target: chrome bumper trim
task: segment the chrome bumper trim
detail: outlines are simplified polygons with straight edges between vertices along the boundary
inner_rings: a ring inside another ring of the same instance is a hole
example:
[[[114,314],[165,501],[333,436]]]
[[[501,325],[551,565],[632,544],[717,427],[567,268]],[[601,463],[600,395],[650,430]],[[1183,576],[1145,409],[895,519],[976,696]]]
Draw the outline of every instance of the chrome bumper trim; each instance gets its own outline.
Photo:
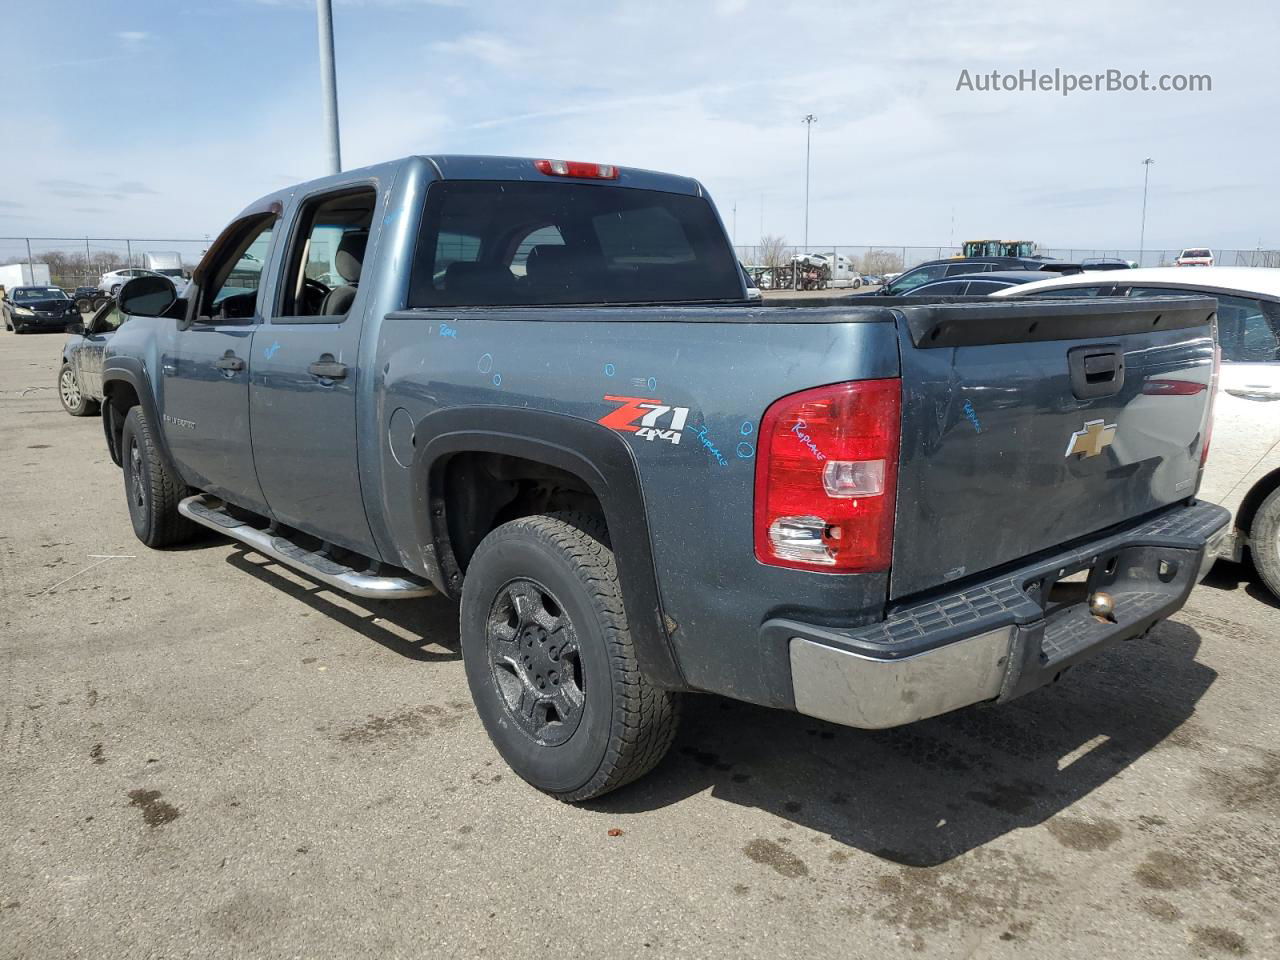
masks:
[[[998,697],[1006,672],[1015,627],[1005,626],[912,656],[895,660],[875,659],[793,636],[789,649],[796,708],[803,714],[854,727],[877,729],[902,725]]]

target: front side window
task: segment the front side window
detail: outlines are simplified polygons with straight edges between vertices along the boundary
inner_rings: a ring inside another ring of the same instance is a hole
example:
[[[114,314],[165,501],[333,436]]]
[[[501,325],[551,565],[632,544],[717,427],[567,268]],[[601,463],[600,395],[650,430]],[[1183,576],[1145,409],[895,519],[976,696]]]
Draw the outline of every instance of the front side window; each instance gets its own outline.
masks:
[[[415,257],[409,306],[626,303],[637,302],[741,301],[745,294],[737,263],[709,202],[699,197],[602,185],[526,182],[450,181],[435,184],[429,190]]]
[[[111,333],[118,329],[126,318],[121,312],[114,301],[107,308],[94,319],[92,326],[92,333]]]
[[[203,273],[198,312],[202,320],[218,322],[251,320],[257,314],[259,289],[277,218],[273,215],[259,215],[235,224],[218,240],[219,254]]]
[[[941,278],[945,273],[947,264],[933,264],[910,271],[895,279],[884,292],[891,295],[899,295],[904,294],[930,281]]]

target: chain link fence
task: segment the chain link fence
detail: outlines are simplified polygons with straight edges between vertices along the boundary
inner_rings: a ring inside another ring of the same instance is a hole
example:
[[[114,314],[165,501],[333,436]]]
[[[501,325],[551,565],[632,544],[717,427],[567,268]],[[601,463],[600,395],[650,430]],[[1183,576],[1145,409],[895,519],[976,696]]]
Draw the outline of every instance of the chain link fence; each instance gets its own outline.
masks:
[[[211,242],[211,238],[195,239],[71,238],[47,237],[0,237],[0,265],[19,264],[47,265],[49,269],[49,283],[68,291],[84,286],[97,286],[103,274],[120,269],[147,267],[146,254],[178,253],[186,272],[194,268]]]
[[[178,253],[187,272],[194,268],[211,242],[210,238],[194,239],[0,237],[0,265],[19,263],[48,265],[51,283],[69,291],[81,286],[96,286],[104,273],[131,267],[145,268],[147,253]],[[860,273],[878,275],[906,270],[926,261],[960,256],[960,247],[941,245],[810,244],[807,248],[796,245],[736,245],[737,257],[750,268],[769,268],[789,264],[793,255],[804,253],[836,254],[848,258],[853,268]],[[1088,248],[1049,248],[1039,251],[1044,256],[1071,261],[1092,258],[1119,258],[1150,267],[1172,265],[1180,250],[1148,250]],[[1255,249],[1223,249],[1214,251],[1218,266],[1280,267],[1280,251]]]
[[[750,268],[773,268],[789,263],[793,255],[808,253],[828,255],[833,253],[848,258],[855,269],[864,274],[880,275],[909,269],[927,261],[961,256],[961,248],[947,245],[924,246],[840,244],[836,245],[811,244],[806,247],[795,245],[739,245],[735,247],[740,260]],[[1116,258],[1134,262],[1143,267],[1172,266],[1181,249],[1147,250],[1108,248],[1048,248],[1039,250],[1039,255],[1070,261],[1092,258]],[[1280,251],[1255,249],[1219,249],[1214,251],[1216,264],[1223,266],[1280,267]]]

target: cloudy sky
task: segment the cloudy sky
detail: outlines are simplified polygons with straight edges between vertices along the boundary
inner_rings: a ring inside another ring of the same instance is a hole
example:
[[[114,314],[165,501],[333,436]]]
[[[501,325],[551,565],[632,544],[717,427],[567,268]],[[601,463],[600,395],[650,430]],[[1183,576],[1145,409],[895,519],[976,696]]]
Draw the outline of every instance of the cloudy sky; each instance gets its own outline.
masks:
[[[814,113],[810,241],[817,244],[938,244],[986,236],[1034,239],[1049,247],[1138,247],[1144,157],[1153,156],[1146,246],[1280,247],[1280,195],[1276,188],[1279,5],[1261,2],[1094,2],[1019,4],[700,0],[631,2],[334,0],[344,165],[352,167],[411,153],[493,153],[594,160],[691,174],[707,184],[741,244],[755,242],[763,231],[802,241],[806,113]],[[214,234],[250,199],[284,185],[323,174],[325,161],[313,0],[25,0],[6,12],[0,78],[8,121],[0,161],[0,235],[192,237]],[[957,92],[961,73],[1043,71],[1210,74],[1211,93]]]

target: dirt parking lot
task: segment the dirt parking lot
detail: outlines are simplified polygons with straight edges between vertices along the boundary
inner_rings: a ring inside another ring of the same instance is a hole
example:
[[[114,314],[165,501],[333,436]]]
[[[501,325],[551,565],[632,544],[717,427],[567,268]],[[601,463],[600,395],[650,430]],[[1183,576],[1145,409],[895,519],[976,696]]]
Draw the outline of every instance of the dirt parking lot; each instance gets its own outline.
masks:
[[[682,731],[669,759],[644,781],[586,807],[568,807],[532,791],[503,767],[470,706],[457,645],[457,607],[445,600],[405,604],[352,602],[214,536],[183,549],[155,553],[135,541],[98,420],[67,417],[54,391],[61,335],[0,336],[0,700],[0,956],[17,958],[76,957],[710,956],[1130,958],[1280,956],[1280,659],[1276,650],[1280,612],[1245,567],[1222,564],[1176,619],[1080,668],[1058,685],[1000,709],[972,709],[900,730],[868,733],[707,697],[689,698]]]

